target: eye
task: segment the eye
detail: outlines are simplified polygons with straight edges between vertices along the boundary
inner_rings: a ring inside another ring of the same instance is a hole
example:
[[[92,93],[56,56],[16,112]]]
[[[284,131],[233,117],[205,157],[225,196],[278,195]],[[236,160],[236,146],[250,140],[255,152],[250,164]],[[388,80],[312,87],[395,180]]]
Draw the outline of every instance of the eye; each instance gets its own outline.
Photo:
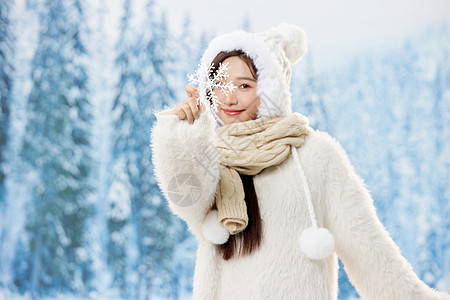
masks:
[[[245,89],[250,87],[250,85],[246,84],[242,84],[240,87]]]

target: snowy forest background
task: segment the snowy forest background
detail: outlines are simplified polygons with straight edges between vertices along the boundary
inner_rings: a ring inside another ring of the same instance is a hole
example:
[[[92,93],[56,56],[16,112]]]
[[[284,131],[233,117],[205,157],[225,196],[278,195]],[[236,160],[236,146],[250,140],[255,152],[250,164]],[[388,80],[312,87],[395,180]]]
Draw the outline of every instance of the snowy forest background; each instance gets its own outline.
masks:
[[[183,99],[186,74],[195,70],[201,54],[214,33],[193,34],[188,15],[178,35],[170,31],[164,13],[156,12],[154,0],[147,0],[139,18],[135,15],[134,0],[124,0],[117,41],[106,38],[104,21],[106,13],[103,0],[95,5],[83,0],[0,0],[0,89],[1,93],[0,148],[0,299],[190,299],[195,259],[196,242],[184,223],[171,214],[153,176],[149,143],[150,129],[155,119],[152,110],[177,104]],[[314,128],[328,131],[342,143],[373,196],[379,217],[421,279],[439,290],[450,292],[450,36],[448,25],[429,27],[401,40],[341,57],[340,63],[318,72],[313,62],[314,52],[310,52],[294,69],[291,83],[294,110],[308,116]],[[339,299],[358,298],[341,267]],[[251,19],[242,22],[242,29],[251,29]]]

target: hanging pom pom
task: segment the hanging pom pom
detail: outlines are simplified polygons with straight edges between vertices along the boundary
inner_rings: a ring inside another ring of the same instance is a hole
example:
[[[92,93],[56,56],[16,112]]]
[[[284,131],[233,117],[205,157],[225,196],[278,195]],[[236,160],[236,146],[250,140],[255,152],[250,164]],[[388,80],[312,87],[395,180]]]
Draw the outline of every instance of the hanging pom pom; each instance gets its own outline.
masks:
[[[226,228],[222,224],[218,222],[218,211],[214,209],[209,212],[205,218],[202,225],[202,232],[206,240],[214,244],[223,244],[227,242],[230,234]]]
[[[300,237],[300,246],[302,251],[307,257],[311,259],[318,260],[326,258],[334,251],[334,239],[331,233],[325,228],[309,227],[303,231]]]

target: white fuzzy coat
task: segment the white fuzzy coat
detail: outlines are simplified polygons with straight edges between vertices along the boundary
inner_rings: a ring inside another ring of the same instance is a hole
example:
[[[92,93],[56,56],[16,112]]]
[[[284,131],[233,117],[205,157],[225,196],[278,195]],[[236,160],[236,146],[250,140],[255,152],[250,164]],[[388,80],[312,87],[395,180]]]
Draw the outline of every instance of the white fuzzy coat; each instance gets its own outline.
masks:
[[[174,213],[187,222],[189,228],[199,241],[198,245],[193,287],[193,299],[221,299],[225,300],[248,299],[337,299],[338,289],[338,256],[343,262],[348,276],[358,292],[365,299],[450,299],[448,295],[432,290],[418,278],[377,217],[373,201],[362,180],[356,173],[342,147],[327,133],[316,131],[308,137],[304,145],[297,149],[311,192],[318,225],[329,229],[335,239],[335,252],[325,260],[315,261],[306,258],[300,250],[299,239],[301,232],[311,225],[305,195],[292,155],[280,165],[267,168],[253,178],[263,225],[263,242],[260,248],[249,256],[237,257],[224,261],[216,252],[216,247],[202,237],[201,225],[214,200],[220,173],[219,164],[214,142],[215,121],[209,110],[204,113],[192,125],[167,110],[156,112],[157,120],[152,129],[152,159],[158,184]],[[193,205],[185,207],[176,206],[170,199],[168,189],[170,181],[179,173],[191,173],[201,182],[201,188]]]

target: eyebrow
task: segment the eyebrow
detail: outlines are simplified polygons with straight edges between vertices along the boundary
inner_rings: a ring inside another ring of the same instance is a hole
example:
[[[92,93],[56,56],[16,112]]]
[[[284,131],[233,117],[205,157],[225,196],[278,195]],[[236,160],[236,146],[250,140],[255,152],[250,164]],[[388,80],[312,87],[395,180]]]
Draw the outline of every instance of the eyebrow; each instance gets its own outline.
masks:
[[[257,81],[253,78],[247,77],[238,77],[235,79],[240,80],[249,80],[255,82]]]

